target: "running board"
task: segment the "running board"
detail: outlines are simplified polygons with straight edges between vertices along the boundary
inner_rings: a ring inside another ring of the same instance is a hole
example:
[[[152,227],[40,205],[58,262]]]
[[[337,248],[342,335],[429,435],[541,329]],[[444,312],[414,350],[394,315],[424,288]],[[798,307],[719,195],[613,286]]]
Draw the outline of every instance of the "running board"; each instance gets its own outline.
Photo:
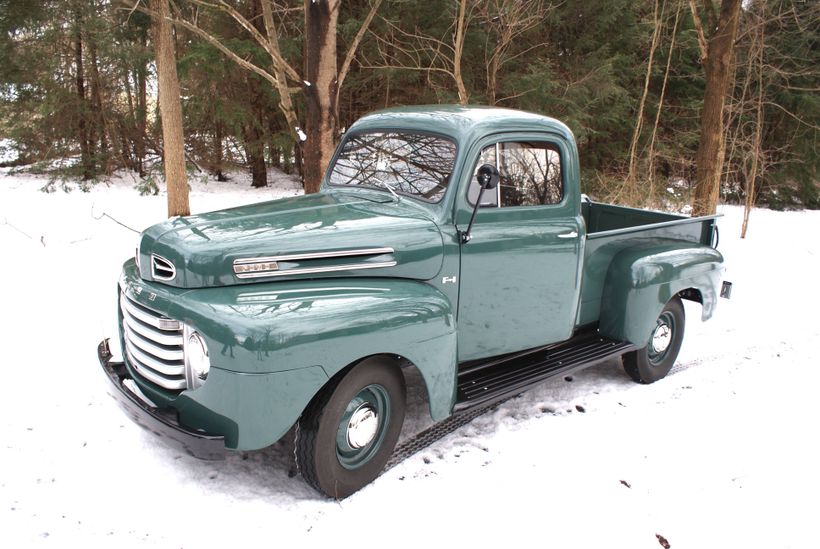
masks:
[[[457,380],[457,398],[453,413],[469,408],[520,393],[531,386],[552,377],[578,370],[613,357],[619,356],[635,349],[634,345],[606,338],[595,332],[586,332],[577,335],[566,342],[482,361],[476,361],[461,365]]]

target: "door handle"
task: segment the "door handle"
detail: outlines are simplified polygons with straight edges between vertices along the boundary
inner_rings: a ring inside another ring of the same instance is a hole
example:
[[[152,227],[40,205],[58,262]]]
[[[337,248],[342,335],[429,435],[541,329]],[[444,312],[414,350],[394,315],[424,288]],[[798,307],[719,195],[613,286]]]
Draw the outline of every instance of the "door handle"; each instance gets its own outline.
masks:
[[[577,231],[572,230],[574,231],[557,235],[559,239],[560,238],[566,239],[573,238],[577,237],[578,235]]]

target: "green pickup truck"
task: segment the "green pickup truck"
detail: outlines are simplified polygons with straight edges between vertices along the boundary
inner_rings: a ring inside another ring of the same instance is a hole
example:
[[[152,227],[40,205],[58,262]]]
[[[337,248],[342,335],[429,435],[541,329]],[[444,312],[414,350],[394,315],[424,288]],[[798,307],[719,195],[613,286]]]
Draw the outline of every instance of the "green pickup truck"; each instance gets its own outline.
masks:
[[[704,321],[713,315],[718,297],[731,287],[721,281],[723,258],[713,245],[717,237],[715,217],[692,218],[591,202],[581,195],[578,155],[573,135],[565,125],[549,117],[498,108],[432,106],[384,110],[364,117],[347,130],[329,166],[320,193],[168,220],[144,230],[135,257],[125,262],[118,287],[121,361],[114,361],[106,339],[97,350],[113,396],[135,421],[194,456],[215,460],[229,451],[267,448],[293,429],[298,468],[308,483],[330,497],[344,498],[377,477],[390,457],[404,422],[407,371],[414,370],[424,382],[433,421],[519,393],[535,383],[620,355],[629,377],[646,384],[666,376],[677,357],[684,331],[683,299],[700,302]]]

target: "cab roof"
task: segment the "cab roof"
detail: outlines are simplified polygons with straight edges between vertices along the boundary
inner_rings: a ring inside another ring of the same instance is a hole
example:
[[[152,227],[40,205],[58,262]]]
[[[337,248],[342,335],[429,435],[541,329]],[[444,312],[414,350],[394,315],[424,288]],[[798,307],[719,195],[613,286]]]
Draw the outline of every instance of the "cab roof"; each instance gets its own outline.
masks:
[[[487,135],[500,132],[521,131],[545,131],[558,134],[574,145],[574,137],[570,129],[563,123],[550,117],[512,109],[482,106],[446,105],[421,105],[391,108],[374,112],[361,118],[352,125],[349,131],[354,132],[374,130],[402,129],[424,131],[443,134],[451,137],[460,143],[466,144]]]

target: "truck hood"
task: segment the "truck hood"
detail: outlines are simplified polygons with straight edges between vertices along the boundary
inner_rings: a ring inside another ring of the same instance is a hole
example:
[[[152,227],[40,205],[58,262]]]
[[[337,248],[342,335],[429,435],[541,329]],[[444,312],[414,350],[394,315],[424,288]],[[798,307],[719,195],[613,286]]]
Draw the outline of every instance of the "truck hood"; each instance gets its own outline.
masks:
[[[351,276],[398,277],[425,280],[433,278],[441,269],[443,245],[441,233],[425,209],[409,200],[396,201],[378,191],[343,192],[339,191],[283,199],[191,216],[174,218],[148,228],[142,235],[137,255],[141,278],[181,288],[199,288],[284,280]]]

